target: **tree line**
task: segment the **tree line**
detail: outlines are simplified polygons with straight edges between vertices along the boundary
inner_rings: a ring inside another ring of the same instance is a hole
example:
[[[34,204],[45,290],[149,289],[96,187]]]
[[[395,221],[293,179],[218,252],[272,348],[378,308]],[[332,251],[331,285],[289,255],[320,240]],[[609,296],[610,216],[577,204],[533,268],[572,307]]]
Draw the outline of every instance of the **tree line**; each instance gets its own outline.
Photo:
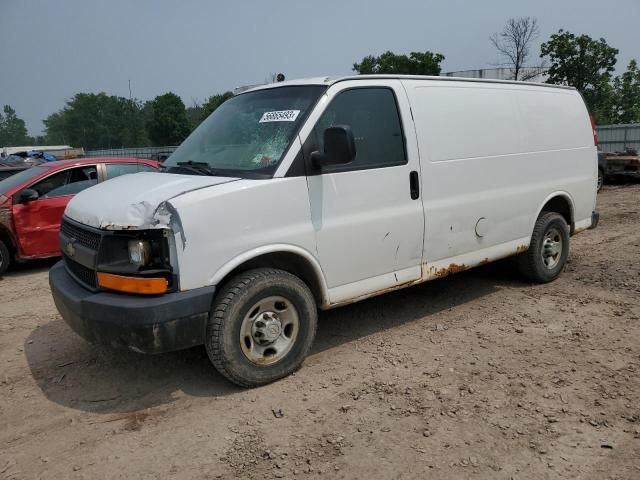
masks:
[[[17,116],[15,110],[8,105],[4,105],[4,115],[0,112],[0,146],[23,145],[63,144],[83,147],[88,150],[113,148],[176,145],[182,142],[204,119],[233,94],[228,92],[211,96],[204,103],[186,107],[179,96],[171,92],[158,96],[147,102],[102,93],[78,93],[66,102],[63,108],[44,119],[45,135],[35,137],[29,136],[24,121]]]
[[[66,144],[93,149],[174,145],[181,143],[204,119],[234,94],[228,91],[209,97],[205,102],[187,107],[178,95],[169,92],[147,101],[108,95],[104,93],[78,93],[66,102],[63,108],[44,119],[45,135],[40,137],[29,137],[24,122],[9,105],[5,105],[0,117],[0,146],[36,144]],[[617,60],[618,50],[610,46],[603,38],[597,39],[560,30],[541,44],[537,65],[531,65],[533,43],[539,35],[537,20],[528,16],[509,20],[501,31],[489,37],[503,62],[499,65],[509,68],[514,80],[528,80],[532,73],[546,72],[547,83],[572,86],[579,90],[598,124],[640,122],[640,72],[636,60],[632,60],[624,73],[614,77],[613,73]],[[395,74],[440,75],[444,54],[429,51],[398,54],[388,51],[378,56],[370,55],[353,64],[353,70],[359,74]]]

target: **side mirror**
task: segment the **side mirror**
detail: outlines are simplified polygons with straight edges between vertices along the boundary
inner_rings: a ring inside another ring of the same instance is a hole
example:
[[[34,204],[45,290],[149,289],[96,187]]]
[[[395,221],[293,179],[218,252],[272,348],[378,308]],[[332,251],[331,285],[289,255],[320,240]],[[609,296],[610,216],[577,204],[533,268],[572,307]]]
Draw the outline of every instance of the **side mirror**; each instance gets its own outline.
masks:
[[[345,125],[328,127],[324,132],[324,150],[322,153],[317,151],[312,153],[312,159],[317,165],[322,166],[347,164],[355,158],[356,154],[355,140],[351,128]]]
[[[17,199],[17,203],[26,203],[37,200],[39,196],[38,192],[33,189],[28,188],[24,189],[18,194]]]

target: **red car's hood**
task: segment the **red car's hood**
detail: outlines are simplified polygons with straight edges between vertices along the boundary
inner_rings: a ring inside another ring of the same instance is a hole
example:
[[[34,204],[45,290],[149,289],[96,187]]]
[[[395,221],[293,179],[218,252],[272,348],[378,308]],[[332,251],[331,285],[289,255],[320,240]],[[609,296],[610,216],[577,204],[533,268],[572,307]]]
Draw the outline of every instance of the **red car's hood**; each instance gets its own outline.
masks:
[[[159,228],[165,226],[158,215],[158,207],[166,201],[188,192],[238,180],[237,178],[186,175],[147,172],[127,175],[104,182],[81,192],[72,199],[65,210],[65,216],[83,224],[97,228],[112,230]]]

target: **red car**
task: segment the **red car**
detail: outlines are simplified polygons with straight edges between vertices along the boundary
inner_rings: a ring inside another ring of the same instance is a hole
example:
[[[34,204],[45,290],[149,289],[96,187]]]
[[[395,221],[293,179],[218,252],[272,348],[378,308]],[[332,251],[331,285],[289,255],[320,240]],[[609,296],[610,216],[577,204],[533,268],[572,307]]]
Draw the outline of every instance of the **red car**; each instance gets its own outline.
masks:
[[[160,164],[156,161],[131,158],[110,158],[106,157],[68,160],[49,162],[29,168],[0,181],[0,275],[4,272],[12,262],[59,256],[58,234],[62,217],[67,204],[75,194],[100,182],[125,174],[149,171],[156,171]]]

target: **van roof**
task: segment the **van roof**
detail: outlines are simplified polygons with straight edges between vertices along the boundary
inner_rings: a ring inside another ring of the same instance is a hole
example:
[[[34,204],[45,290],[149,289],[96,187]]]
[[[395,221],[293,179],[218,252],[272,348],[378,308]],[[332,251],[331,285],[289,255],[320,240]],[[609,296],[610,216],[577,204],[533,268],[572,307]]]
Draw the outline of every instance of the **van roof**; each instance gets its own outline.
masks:
[[[277,83],[273,83],[262,85],[246,90],[246,92],[286,86],[311,85],[324,85],[329,86],[343,81],[360,80],[383,79],[416,80],[447,81],[478,83],[501,84],[506,84],[522,86],[538,86],[542,87],[575,90],[575,87],[533,82],[527,82],[508,80],[481,79],[460,77],[436,76],[406,75],[391,75],[379,74],[377,75],[356,75],[337,77],[314,77],[289,80]]]

